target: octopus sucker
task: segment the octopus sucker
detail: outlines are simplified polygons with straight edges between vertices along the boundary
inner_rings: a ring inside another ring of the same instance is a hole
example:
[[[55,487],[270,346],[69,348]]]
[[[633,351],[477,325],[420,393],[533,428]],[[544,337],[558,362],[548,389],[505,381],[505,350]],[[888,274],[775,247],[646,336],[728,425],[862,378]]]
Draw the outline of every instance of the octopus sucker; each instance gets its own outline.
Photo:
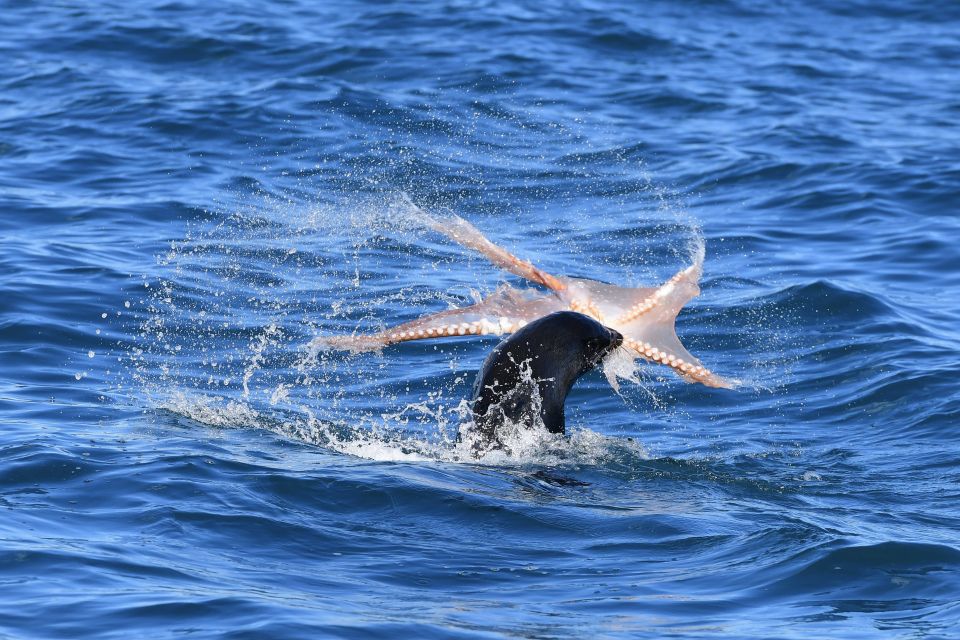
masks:
[[[518,288],[505,284],[476,304],[440,312],[371,335],[321,338],[316,339],[324,346],[354,351],[375,350],[398,342],[419,339],[481,335],[503,335],[518,331],[529,323],[555,312],[568,310],[583,314],[622,334],[624,345],[639,358],[669,366],[683,379],[713,387],[733,388],[737,382],[715,375],[685,349],[676,334],[674,325],[676,317],[685,305],[700,292],[698,283],[702,270],[704,255],[702,243],[696,247],[692,264],[680,270],[658,287],[623,287],[586,279],[552,275],[493,243],[468,221],[456,215],[437,217],[423,210],[407,198],[406,203],[415,218],[426,226],[467,248],[481,253],[493,264],[542,288]]]
[[[625,313],[616,320],[619,323],[626,323],[636,319],[651,310],[655,306],[655,302],[648,298],[632,307]]]
[[[593,318],[599,322],[603,323],[603,316],[598,307],[588,300],[572,300],[569,306],[570,310],[578,312]]]

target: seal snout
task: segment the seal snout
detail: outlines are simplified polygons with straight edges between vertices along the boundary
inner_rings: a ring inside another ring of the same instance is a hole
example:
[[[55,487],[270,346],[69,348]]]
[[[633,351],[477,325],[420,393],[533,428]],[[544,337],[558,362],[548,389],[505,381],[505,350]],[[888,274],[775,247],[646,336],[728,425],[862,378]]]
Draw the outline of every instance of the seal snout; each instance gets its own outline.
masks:
[[[608,352],[616,349],[623,344],[623,335],[619,332],[614,329],[607,327],[610,335],[610,345],[608,349]]]
[[[585,342],[583,354],[588,367],[596,366],[611,353],[618,349],[623,343],[624,338],[621,333],[616,330],[597,323],[595,327],[594,335]]]

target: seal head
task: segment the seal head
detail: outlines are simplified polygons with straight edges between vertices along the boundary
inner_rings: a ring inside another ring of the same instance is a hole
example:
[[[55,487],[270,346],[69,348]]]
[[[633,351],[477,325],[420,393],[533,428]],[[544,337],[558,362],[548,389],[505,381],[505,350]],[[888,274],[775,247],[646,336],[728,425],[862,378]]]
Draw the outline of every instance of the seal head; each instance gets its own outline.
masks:
[[[569,391],[576,380],[599,363],[606,354],[621,345],[623,339],[620,333],[583,314],[570,311],[562,311],[548,315],[528,324],[498,344],[485,360],[475,382],[472,409],[476,431],[474,443],[475,452],[504,446],[497,436],[498,427],[507,423],[528,428],[541,424],[550,432],[563,434],[565,430],[564,404]]]

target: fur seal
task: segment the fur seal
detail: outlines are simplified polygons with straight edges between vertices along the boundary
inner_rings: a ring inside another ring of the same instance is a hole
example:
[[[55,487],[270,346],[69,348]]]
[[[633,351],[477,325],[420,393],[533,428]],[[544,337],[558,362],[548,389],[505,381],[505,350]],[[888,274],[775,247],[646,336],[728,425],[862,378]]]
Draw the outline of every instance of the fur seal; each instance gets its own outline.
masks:
[[[564,404],[569,391],[576,380],[595,366],[608,353],[622,344],[623,338],[620,333],[601,324],[588,316],[572,311],[559,311],[531,322],[499,343],[487,357],[479,372],[474,386],[472,406],[475,431],[473,435],[475,453],[504,446],[498,437],[498,427],[506,423],[530,428],[541,423],[549,432],[561,434],[565,432]]]

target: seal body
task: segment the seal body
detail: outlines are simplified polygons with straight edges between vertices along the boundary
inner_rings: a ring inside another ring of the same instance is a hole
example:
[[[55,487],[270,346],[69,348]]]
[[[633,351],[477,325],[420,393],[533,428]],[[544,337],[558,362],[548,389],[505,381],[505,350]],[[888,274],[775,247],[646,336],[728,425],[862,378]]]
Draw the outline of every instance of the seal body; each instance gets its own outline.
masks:
[[[497,436],[498,427],[507,423],[529,427],[540,424],[553,433],[565,433],[564,404],[570,388],[579,377],[594,367],[608,353],[622,343],[622,335],[583,314],[570,311],[560,311],[543,317],[524,326],[497,345],[485,360],[475,382],[472,409],[476,431],[475,450],[503,447]]]

